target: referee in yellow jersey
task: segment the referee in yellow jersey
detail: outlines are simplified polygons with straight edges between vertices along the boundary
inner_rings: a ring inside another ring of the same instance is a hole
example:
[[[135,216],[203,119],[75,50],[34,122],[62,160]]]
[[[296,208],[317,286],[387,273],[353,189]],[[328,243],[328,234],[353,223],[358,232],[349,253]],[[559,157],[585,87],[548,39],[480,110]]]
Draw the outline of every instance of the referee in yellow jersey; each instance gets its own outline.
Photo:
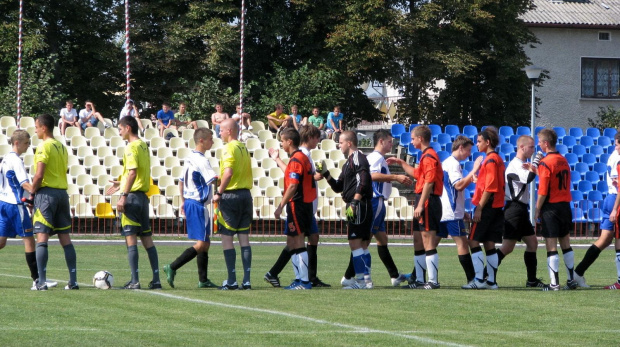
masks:
[[[228,279],[224,281],[221,290],[251,289],[250,276],[252,254],[249,239],[249,229],[253,219],[252,198],[250,193],[253,183],[250,155],[244,144],[238,140],[239,128],[234,119],[226,119],[220,125],[220,137],[226,144],[223,149],[220,160],[220,173],[221,181],[219,187],[215,190],[213,202],[219,202],[219,211],[217,215],[219,233],[221,234],[223,251],[228,273]],[[243,267],[243,281],[241,287],[237,284],[235,271],[236,253],[233,243],[233,237],[236,233],[241,247],[241,255]]]
[[[39,275],[39,280],[33,290],[47,290],[46,270],[48,259],[48,243],[49,237],[57,234],[65,253],[65,258],[69,273],[69,280],[65,290],[76,290],[80,288],[77,283],[76,264],[76,253],[70,237],[71,219],[69,199],[67,192],[68,185],[66,175],[68,166],[68,153],[66,147],[53,137],[54,121],[53,117],[48,114],[43,114],[36,119],[35,130],[38,138],[42,141],[37,147],[34,159],[35,165],[35,172],[31,192],[34,196],[34,214],[33,219],[34,231],[37,235],[36,258]]]

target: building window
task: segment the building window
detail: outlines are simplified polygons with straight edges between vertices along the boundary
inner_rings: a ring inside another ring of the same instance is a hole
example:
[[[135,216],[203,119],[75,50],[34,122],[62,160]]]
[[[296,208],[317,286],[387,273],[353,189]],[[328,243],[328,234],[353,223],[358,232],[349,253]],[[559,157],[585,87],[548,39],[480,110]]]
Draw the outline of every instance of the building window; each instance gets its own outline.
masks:
[[[598,33],[599,37],[599,41],[610,41],[611,39],[610,33],[608,32],[600,32]]]
[[[581,98],[620,98],[620,59],[583,58],[582,57],[581,68]]]

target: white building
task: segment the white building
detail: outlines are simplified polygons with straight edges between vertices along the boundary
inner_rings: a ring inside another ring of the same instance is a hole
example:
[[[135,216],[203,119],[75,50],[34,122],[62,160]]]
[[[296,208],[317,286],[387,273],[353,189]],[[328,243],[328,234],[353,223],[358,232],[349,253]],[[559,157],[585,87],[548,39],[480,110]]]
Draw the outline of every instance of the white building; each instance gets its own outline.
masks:
[[[549,0],[533,0],[534,8],[520,17],[541,42],[533,47],[528,46],[524,49],[534,65],[544,68],[549,73],[541,88],[537,88],[536,94],[541,100],[538,110],[540,117],[536,122],[539,126],[588,127],[588,118],[595,118],[599,107],[613,106],[620,109],[620,0],[577,0],[573,1]]]

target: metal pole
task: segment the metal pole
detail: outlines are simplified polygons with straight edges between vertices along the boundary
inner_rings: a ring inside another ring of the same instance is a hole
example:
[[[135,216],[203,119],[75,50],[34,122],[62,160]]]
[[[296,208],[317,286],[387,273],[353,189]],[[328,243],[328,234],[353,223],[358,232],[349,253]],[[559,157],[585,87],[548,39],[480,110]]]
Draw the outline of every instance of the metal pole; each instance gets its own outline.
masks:
[[[23,0],[19,0],[19,23],[18,46],[18,60],[17,83],[17,125],[19,128],[20,121],[22,114],[21,106],[22,84],[22,63],[23,41],[22,31],[23,23]]]
[[[241,116],[243,112],[243,101],[244,79],[243,75],[244,69],[244,46],[245,24],[245,0],[242,0],[241,7],[241,28],[240,26],[241,35],[240,42],[241,40],[240,57],[240,85],[239,98],[240,110],[239,115]]]
[[[531,136],[534,138],[535,144],[533,145],[537,146],[537,137],[535,134],[535,80],[532,80],[531,89]],[[535,214],[535,194],[536,182],[534,181],[530,183],[530,219],[534,227],[536,227]],[[534,156],[537,154],[535,153],[532,155]]]
[[[126,100],[130,100],[130,51],[130,42],[129,35],[130,31],[129,22],[129,0],[125,0],[125,42],[126,64]]]

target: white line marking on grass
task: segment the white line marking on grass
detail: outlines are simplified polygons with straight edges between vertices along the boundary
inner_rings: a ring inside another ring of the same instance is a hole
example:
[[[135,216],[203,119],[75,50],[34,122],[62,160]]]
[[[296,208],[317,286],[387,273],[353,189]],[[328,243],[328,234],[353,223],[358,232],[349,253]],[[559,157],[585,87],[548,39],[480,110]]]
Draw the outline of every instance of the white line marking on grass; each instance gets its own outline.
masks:
[[[196,303],[232,309],[255,312],[264,313],[313,322],[314,323],[334,326],[340,328],[352,330],[358,333],[377,333],[414,340],[426,343],[435,344],[445,346],[466,346],[466,345],[431,339],[413,335],[409,335],[387,331],[360,327],[334,322],[318,319],[290,313],[272,310],[228,304],[211,301],[196,299],[155,291],[147,291],[139,290],[139,292],[174,299]]]

